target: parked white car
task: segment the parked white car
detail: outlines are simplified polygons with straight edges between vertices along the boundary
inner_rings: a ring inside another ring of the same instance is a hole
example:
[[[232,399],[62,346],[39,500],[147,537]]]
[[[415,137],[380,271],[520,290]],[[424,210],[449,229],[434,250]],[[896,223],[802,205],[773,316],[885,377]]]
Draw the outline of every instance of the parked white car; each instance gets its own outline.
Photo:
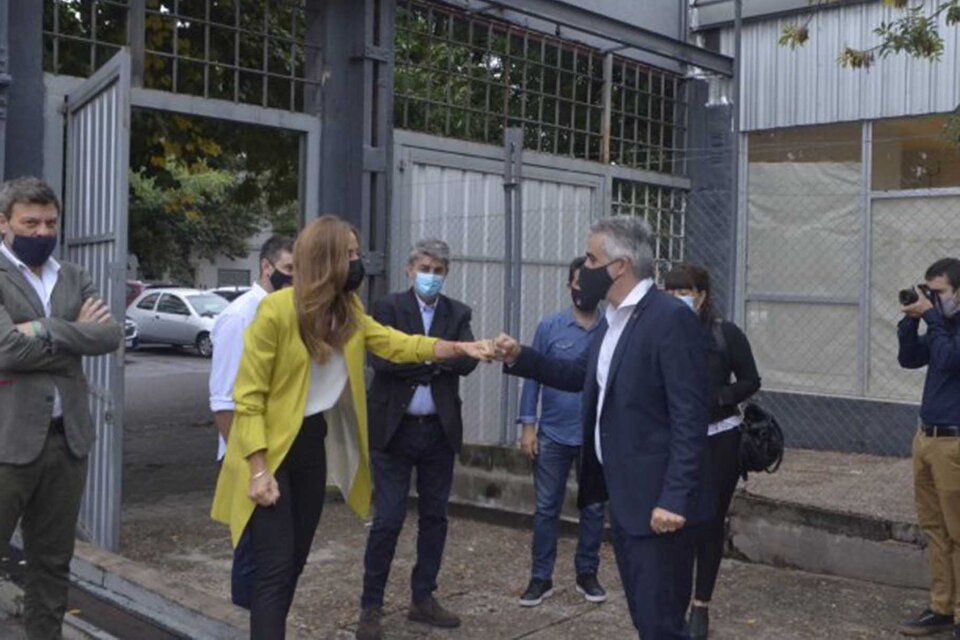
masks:
[[[210,335],[216,316],[229,305],[225,299],[215,294],[197,289],[180,288],[146,289],[129,306],[126,313],[137,325],[140,344],[164,344],[194,347],[202,357],[211,357],[213,348]]]

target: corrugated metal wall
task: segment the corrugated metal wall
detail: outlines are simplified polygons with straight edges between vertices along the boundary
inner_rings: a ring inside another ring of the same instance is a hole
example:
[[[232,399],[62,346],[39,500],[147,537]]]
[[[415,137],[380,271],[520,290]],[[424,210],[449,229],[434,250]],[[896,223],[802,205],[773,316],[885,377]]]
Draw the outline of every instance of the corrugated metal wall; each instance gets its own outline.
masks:
[[[409,247],[417,240],[434,236],[450,243],[453,264],[443,292],[473,308],[472,330],[478,338],[496,337],[503,328],[505,230],[502,150],[495,147],[465,143],[398,131],[396,191],[390,261],[391,291],[406,289],[405,264]],[[591,220],[603,214],[604,176],[539,166],[525,161],[523,187],[523,269],[521,299],[522,341],[529,343],[541,317],[570,305],[564,285],[570,259],[583,254],[585,237]],[[498,366],[481,366],[461,383],[465,442],[475,444],[497,444],[500,437],[501,372]],[[433,150],[403,145],[410,138],[420,145],[429,140]]]
[[[783,27],[803,21],[803,16],[769,20],[745,25],[742,32],[743,79],[742,90],[742,130],[756,130],[844,121],[852,121],[953,111],[960,102],[960,29],[940,23],[945,46],[941,60],[937,62],[916,59],[906,55],[891,55],[867,71],[843,68],[836,62],[845,45],[862,50],[873,46],[880,40],[872,31],[884,21],[891,21],[904,13],[877,2],[819,11],[810,25],[810,40],[802,47],[795,50],[777,44]],[[722,51],[733,54],[733,32],[728,29],[723,32]],[[937,1],[926,0],[927,11],[932,11]]]

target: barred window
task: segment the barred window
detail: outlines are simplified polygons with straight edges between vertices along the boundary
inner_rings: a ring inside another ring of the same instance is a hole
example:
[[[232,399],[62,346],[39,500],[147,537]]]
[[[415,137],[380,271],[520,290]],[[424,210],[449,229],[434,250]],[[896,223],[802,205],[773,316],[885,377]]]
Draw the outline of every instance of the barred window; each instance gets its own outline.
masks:
[[[684,260],[686,192],[682,190],[622,179],[614,179],[613,183],[612,214],[636,216],[643,218],[650,226],[655,235],[655,257],[657,264],[658,276],[663,276],[671,267]]]
[[[305,0],[145,0],[145,41],[144,84],[149,88],[300,112],[304,110],[305,58],[320,47],[306,42]],[[128,0],[45,0],[44,24],[45,70],[59,74],[89,76],[127,42]]]
[[[505,127],[523,126],[526,149],[596,161],[601,161],[603,101],[603,53],[597,50],[487,17],[470,14],[450,6],[419,0],[398,0],[396,33],[395,120],[398,127],[438,135],[500,145]],[[616,56],[612,86],[611,162],[661,172],[674,172],[674,150],[682,145],[684,111],[680,77]]]
[[[43,19],[44,70],[52,73],[85,77],[91,75],[127,43],[127,17],[129,8],[127,0],[45,0]]]

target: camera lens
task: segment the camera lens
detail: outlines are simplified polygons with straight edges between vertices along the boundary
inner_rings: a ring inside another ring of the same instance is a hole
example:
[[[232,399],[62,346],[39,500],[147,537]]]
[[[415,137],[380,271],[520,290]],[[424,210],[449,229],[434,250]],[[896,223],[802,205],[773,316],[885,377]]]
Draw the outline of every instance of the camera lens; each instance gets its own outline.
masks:
[[[917,292],[913,289],[904,289],[899,292],[899,300],[901,305],[904,306],[910,305],[916,303],[919,299]]]

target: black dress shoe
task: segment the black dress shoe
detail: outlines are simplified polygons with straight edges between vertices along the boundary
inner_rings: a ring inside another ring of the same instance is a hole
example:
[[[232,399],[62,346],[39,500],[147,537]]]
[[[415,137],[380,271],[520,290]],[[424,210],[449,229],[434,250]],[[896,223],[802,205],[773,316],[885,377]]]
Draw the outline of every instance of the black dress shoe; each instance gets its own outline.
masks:
[[[709,628],[709,608],[705,606],[701,606],[693,605],[690,610],[689,623],[689,633],[691,640],[704,640],[708,638]]]
[[[913,619],[902,623],[899,630],[901,634],[914,637],[931,635],[945,631],[954,630],[954,636],[957,637],[954,627],[954,622],[953,615],[947,615],[935,613],[930,609],[926,609],[920,615]]]

